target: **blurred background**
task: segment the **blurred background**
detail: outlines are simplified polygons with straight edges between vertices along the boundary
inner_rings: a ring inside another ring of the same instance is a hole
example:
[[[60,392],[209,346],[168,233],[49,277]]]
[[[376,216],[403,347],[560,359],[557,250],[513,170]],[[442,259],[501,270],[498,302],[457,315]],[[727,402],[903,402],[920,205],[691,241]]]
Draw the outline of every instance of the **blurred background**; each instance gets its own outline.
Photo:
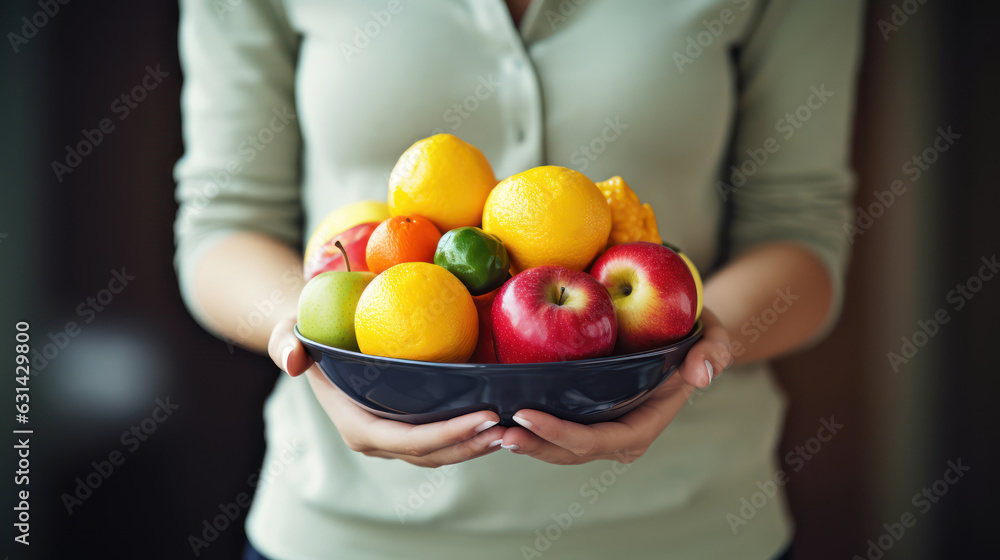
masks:
[[[97,3],[67,2],[25,42],[1,48],[3,109],[0,191],[0,323],[2,363],[13,364],[15,322],[29,320],[35,357],[31,380],[31,555],[11,544],[14,456],[10,439],[3,457],[3,553],[13,558],[184,558],[192,556],[189,536],[202,536],[205,522],[252,493],[263,452],[261,407],[278,373],[268,360],[232,347],[201,330],[182,307],[172,266],[174,202],[171,169],[182,152],[178,98],[182,80],[176,52],[177,4],[109,0]],[[787,486],[797,527],[796,552],[806,559],[869,557],[873,542],[890,549],[881,557],[915,559],[1000,557],[1000,546],[991,531],[998,525],[994,416],[998,369],[993,352],[1000,284],[978,274],[1000,249],[1000,196],[996,176],[1000,41],[995,4],[935,0],[871,1],[865,21],[867,41],[859,89],[853,156],[858,178],[856,205],[871,217],[856,234],[845,309],[837,329],[821,345],[777,363],[791,404],[780,456],[806,449]],[[239,517],[199,552],[202,558],[237,558],[242,547],[244,507],[237,504]],[[6,0],[1,6],[3,32],[18,31],[39,8],[37,1]],[[82,137],[81,130],[99,130],[103,118],[112,123],[73,167],[52,169]],[[817,450],[813,439],[825,419],[844,426]],[[142,99],[120,99],[149,75],[157,77]],[[909,511],[917,523],[898,538],[890,530]],[[952,463],[970,467],[958,481],[940,483]],[[0,382],[0,402],[13,403],[14,380]],[[930,320],[943,309],[949,321],[934,328]],[[10,435],[13,414],[3,413],[0,423]],[[887,202],[897,179],[906,187]]]

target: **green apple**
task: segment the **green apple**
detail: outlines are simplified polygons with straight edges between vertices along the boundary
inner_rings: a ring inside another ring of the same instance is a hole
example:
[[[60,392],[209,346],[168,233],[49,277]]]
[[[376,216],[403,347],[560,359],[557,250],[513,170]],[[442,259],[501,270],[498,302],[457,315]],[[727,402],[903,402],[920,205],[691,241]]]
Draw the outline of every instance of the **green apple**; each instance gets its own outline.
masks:
[[[348,271],[331,271],[322,273],[312,278],[306,285],[300,295],[298,303],[298,329],[303,336],[321,344],[352,351],[360,351],[355,332],[354,317],[358,301],[363,291],[375,277],[375,273],[364,271],[352,272],[347,264]]]

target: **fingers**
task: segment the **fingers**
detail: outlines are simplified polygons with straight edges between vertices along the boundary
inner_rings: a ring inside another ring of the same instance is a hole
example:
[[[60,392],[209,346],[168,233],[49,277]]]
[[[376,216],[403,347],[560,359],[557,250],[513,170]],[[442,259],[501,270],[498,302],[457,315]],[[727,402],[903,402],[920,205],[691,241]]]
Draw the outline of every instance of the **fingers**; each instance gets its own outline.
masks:
[[[513,453],[526,455],[545,462],[558,465],[575,465],[597,460],[616,460],[622,462],[633,462],[641,453],[636,455],[627,450],[608,455],[577,455],[568,450],[543,439],[523,428],[515,427],[507,429],[503,437],[503,447],[508,449]]]
[[[512,417],[518,424],[543,440],[565,450],[578,457],[588,457],[610,455],[627,448],[636,446],[642,434],[640,430],[622,422],[609,422],[586,425],[559,419],[544,412],[533,410],[520,410]],[[518,432],[505,434],[503,446],[521,445],[515,438]]]
[[[364,452],[365,455],[390,459],[400,459],[420,467],[434,468],[466,461],[493,453],[501,449],[500,445],[506,428],[495,426],[478,434],[472,438],[454,445],[443,448],[421,457],[388,452],[379,450]]]
[[[378,452],[414,458],[424,458],[440,450],[477,438],[468,447],[460,447],[441,457],[452,458],[477,453],[493,441],[502,438],[503,428],[497,428],[486,435],[482,435],[498,425],[499,417],[493,411],[479,411],[444,421],[421,425],[413,425],[377,417],[359,406],[326,378],[318,368],[314,367],[308,370],[307,378],[319,402],[338,429],[345,442],[352,450],[369,453]]]
[[[693,346],[679,369],[679,374],[685,383],[701,388],[708,387],[712,381],[728,366],[729,362],[728,344],[703,339]]]
[[[702,319],[704,326],[704,334],[701,340],[692,347],[680,368],[679,373],[686,383],[701,388],[708,387],[712,380],[733,363],[729,337],[725,328],[709,310],[705,309],[702,315]]]
[[[371,448],[416,457],[424,457],[444,448],[462,443],[497,425],[499,417],[491,411],[479,411],[445,421],[421,425],[414,425],[388,420],[378,419],[368,425],[362,435],[364,444]]]
[[[278,323],[272,331],[268,346],[268,354],[277,366],[294,378],[302,374],[313,364],[313,360],[309,357],[300,341],[296,338],[293,329],[296,322],[296,318],[288,318]]]
[[[504,433],[502,447],[510,449],[516,453],[528,455],[543,461],[559,465],[578,464],[601,459],[630,463],[641,456],[672,421],[695,389],[678,378],[672,377],[647,400],[634,410],[615,421],[584,425],[560,419],[541,411],[525,409],[517,412],[512,418],[521,426],[510,428]]]

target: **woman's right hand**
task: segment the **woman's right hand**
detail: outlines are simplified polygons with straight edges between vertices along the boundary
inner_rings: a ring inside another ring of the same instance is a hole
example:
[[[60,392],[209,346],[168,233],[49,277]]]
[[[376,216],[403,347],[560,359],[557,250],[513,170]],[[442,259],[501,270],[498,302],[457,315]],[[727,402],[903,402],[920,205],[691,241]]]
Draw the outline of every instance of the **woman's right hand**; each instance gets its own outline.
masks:
[[[347,446],[368,456],[403,460],[418,466],[433,468],[462,462],[495,452],[499,449],[506,428],[497,425],[499,418],[493,411],[479,411],[445,421],[421,425],[415,425],[379,418],[360,407],[331,382],[326,377],[308,355],[293,331],[295,318],[280,321],[272,332],[268,346],[269,355],[277,366],[294,378],[305,373],[318,401],[336,427]]]

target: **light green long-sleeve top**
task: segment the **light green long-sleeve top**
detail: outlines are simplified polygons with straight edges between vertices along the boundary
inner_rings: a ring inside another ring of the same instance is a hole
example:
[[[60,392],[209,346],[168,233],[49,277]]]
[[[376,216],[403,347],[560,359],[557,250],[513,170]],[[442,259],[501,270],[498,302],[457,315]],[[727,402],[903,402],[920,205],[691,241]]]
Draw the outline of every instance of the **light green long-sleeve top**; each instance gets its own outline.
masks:
[[[178,165],[177,261],[182,290],[195,316],[204,313],[190,293],[191,275],[203,253],[232,231],[259,230],[295,245],[332,209],[358,199],[384,199],[392,164],[412,142],[437,132],[451,132],[483,150],[499,179],[540,164],[567,165],[598,181],[619,174],[654,208],[663,238],[683,247],[703,271],[709,269],[725,245],[733,255],[760,243],[792,239],[814,251],[827,265],[835,287],[834,320],[841,301],[852,185],[848,156],[853,91],[859,47],[860,1],[789,0],[533,0],[518,30],[501,0],[373,1],[247,0],[231,2],[182,1],[181,53],[186,77],[183,97],[186,155]],[[629,466],[603,461],[567,468],[504,452],[443,469],[429,470],[350,452],[316,401],[305,379],[281,377],[265,409],[269,449],[247,526],[250,539],[263,553],[279,559],[350,558],[577,558],[766,559],[782,551],[793,534],[776,471],[795,477],[797,463],[774,457],[785,404],[766,363],[737,367],[697,394],[640,460]],[[732,202],[732,226],[723,229],[725,201]]]

